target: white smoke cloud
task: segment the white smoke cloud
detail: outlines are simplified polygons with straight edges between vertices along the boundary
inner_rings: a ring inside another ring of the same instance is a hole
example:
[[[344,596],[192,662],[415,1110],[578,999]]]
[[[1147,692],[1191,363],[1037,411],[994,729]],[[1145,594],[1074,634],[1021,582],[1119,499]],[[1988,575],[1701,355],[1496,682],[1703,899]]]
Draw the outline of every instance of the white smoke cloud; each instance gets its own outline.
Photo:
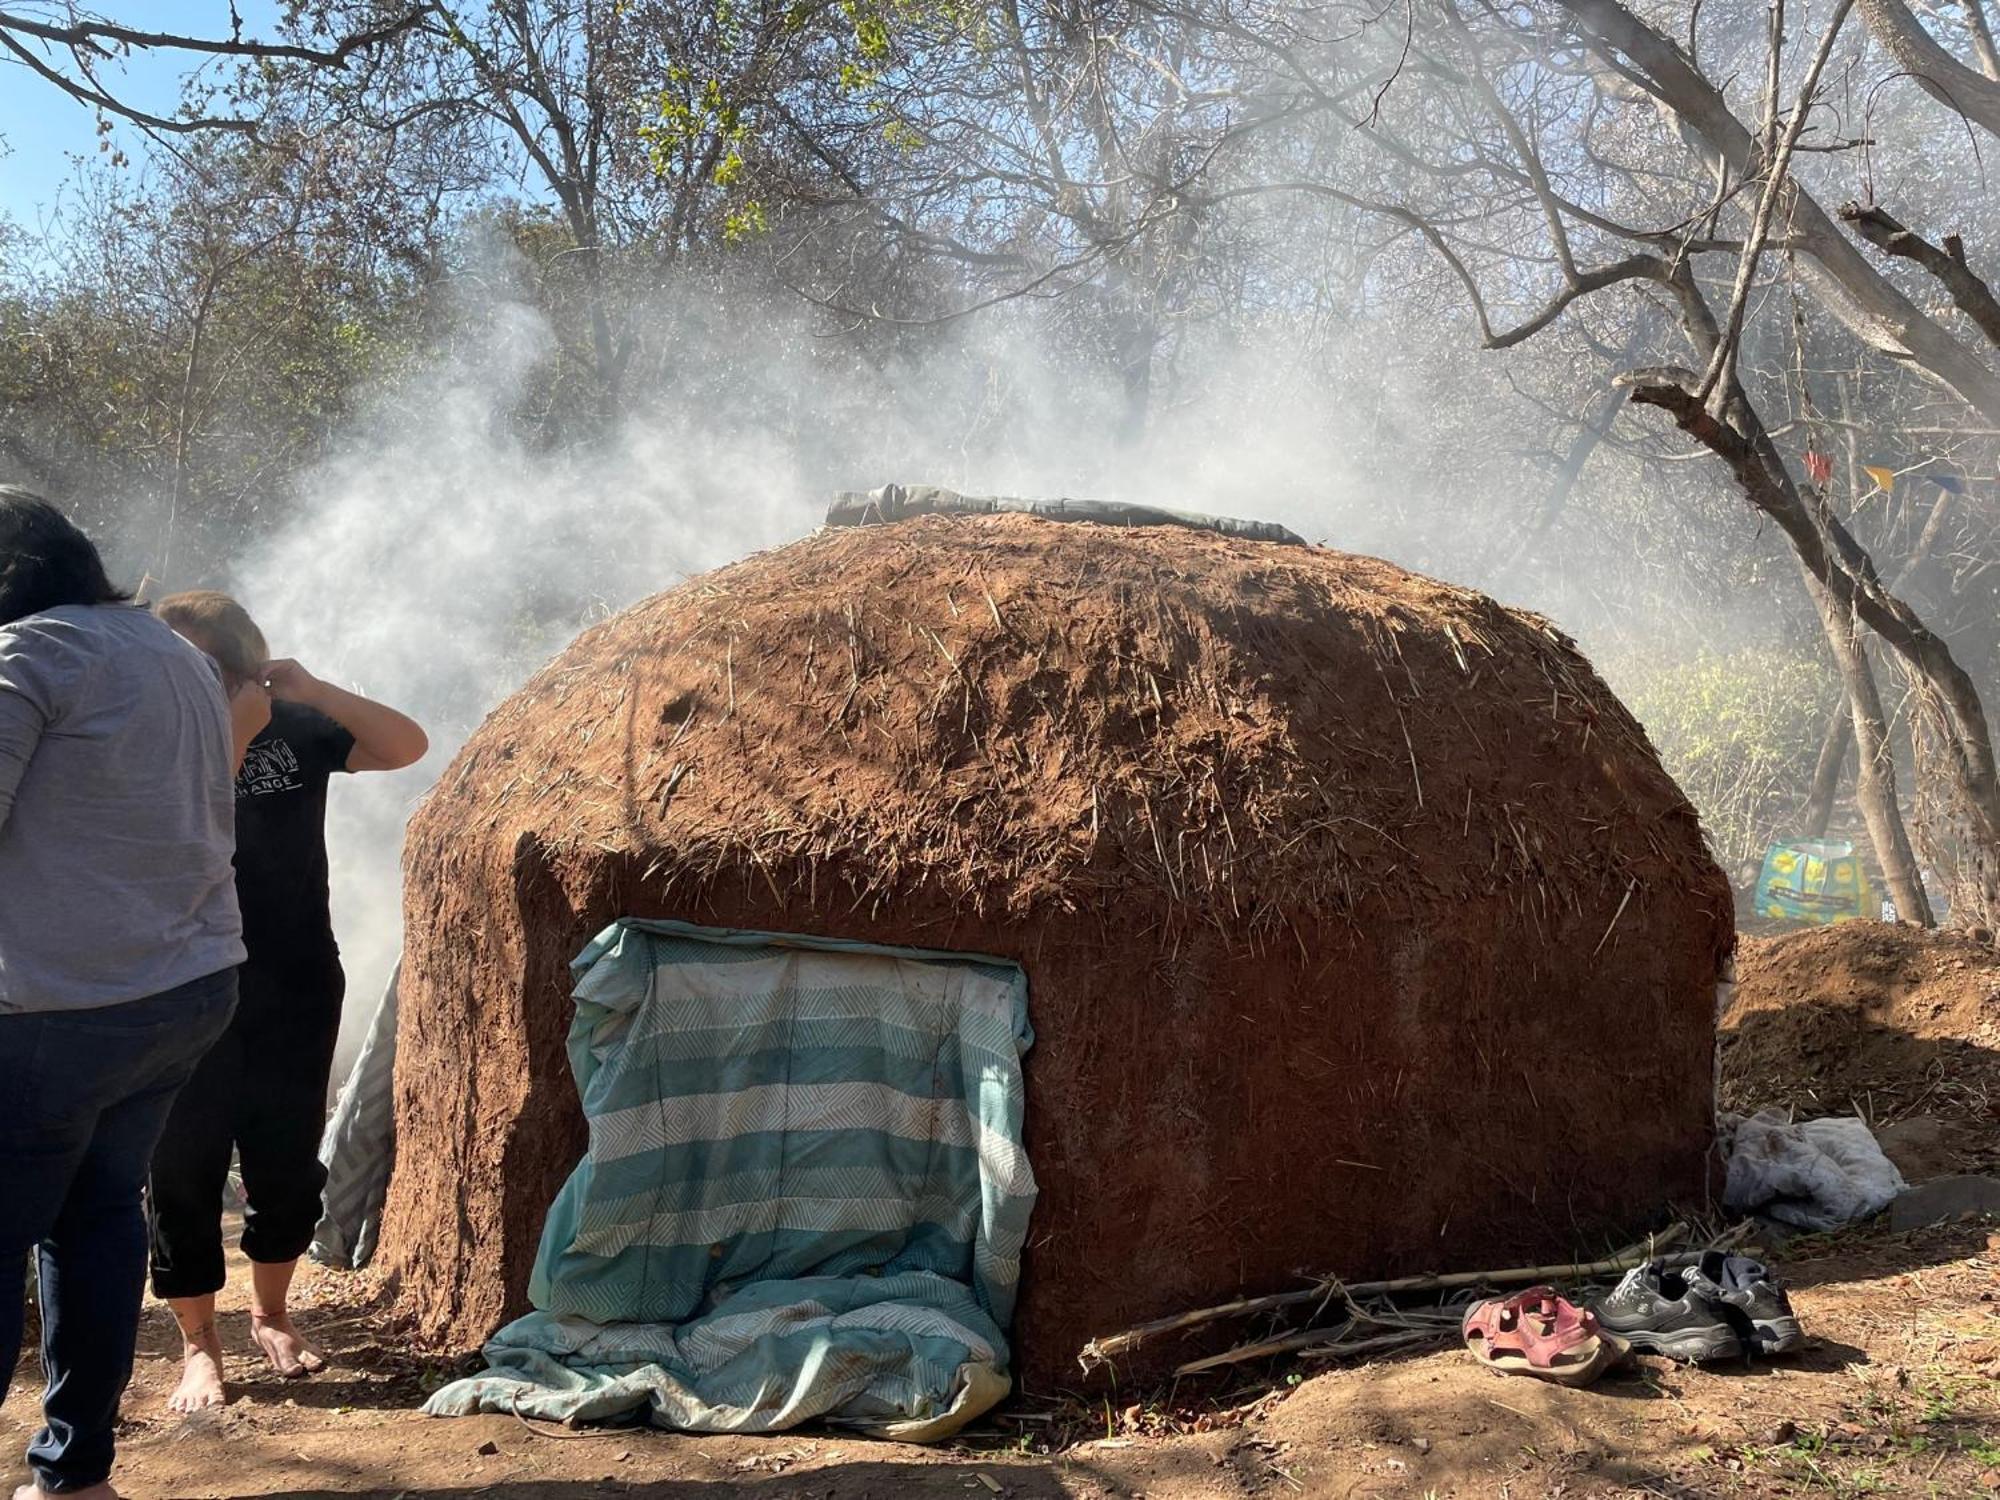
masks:
[[[1312,362],[1272,340],[1223,340],[1183,363],[1200,381],[1166,389],[1143,444],[1117,441],[1118,392],[1049,348],[1029,310],[961,325],[919,353],[868,362],[818,328],[809,312],[690,279],[665,287],[644,317],[644,336],[674,380],[672,402],[653,401],[608,444],[534,452],[512,419],[555,338],[524,292],[511,250],[498,248],[461,280],[461,306],[448,352],[381,392],[320,468],[304,476],[292,525],[238,562],[232,582],[280,655],[295,656],[320,675],[414,714],[429,730],[433,748],[421,766],[391,775],[336,779],[329,812],[335,919],[350,975],[346,1038],[358,1038],[400,946],[400,842],[410,808],[484,716],[585,623],[699,572],[811,531],[833,490],[932,481],[975,492],[1130,500],[1284,522],[1308,537],[1477,584],[1497,554],[1482,532],[1520,496],[1479,492],[1479,457],[1413,448],[1441,399],[1420,362],[1387,360],[1365,332]]]

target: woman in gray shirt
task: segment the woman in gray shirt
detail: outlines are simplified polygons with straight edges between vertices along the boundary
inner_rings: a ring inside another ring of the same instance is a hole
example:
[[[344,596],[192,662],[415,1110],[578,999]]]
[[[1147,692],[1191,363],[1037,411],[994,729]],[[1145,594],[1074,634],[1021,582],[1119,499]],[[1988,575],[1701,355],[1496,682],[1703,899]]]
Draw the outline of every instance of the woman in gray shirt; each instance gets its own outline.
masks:
[[[140,1188],[175,1094],[231,1018],[244,948],[232,876],[235,740],[246,740],[212,663],[110,584],[93,544],[43,499],[0,486],[0,1399],[20,1353],[27,1254],[39,1251],[46,1424],[27,1450],[35,1482],[20,1494],[107,1497],[119,1402],[131,1371],[147,1257]]]

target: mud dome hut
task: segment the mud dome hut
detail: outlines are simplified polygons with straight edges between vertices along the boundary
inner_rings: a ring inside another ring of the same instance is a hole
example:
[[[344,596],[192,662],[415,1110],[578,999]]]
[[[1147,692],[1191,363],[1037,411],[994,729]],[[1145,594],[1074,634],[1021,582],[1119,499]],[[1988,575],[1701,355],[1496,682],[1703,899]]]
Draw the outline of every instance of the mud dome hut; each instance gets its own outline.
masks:
[[[836,527],[671,588],[587,632],[486,720],[409,828],[396,1170],[384,1222],[385,1257],[422,1335],[471,1347],[520,1310],[545,1211],[586,1140],[564,1053],[573,955],[613,918],[632,916],[1000,955],[1025,968],[1035,1043],[1027,1058],[1026,1142],[1039,1185],[1015,1330],[1016,1372],[1034,1389],[1076,1382],[1080,1346],[1138,1321],[1332,1270],[1351,1279],[1566,1255],[1701,1190],[1712,1125],[1717,981],[1733,939],[1732,903],[1688,804],[1627,712],[1568,640],[1543,620],[1369,557],[1176,525],[1064,524],[998,512]],[[871,522],[929,507],[894,489],[861,509]]]

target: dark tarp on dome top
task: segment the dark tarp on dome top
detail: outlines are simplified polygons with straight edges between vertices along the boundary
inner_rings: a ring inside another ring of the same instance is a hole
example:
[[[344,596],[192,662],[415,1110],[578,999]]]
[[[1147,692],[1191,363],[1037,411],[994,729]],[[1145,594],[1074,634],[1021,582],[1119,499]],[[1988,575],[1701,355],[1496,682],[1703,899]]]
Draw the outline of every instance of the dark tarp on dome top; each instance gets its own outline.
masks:
[[[969,496],[936,486],[890,484],[869,492],[840,492],[833,500],[826,515],[827,526],[854,526],[893,522],[921,515],[985,515],[1003,513],[1027,514],[1053,521],[1081,521],[1110,526],[1178,526],[1246,539],[1290,545],[1305,545],[1304,540],[1291,530],[1275,523],[1214,516],[1133,503],[1061,498],[1039,500],[992,496]]]

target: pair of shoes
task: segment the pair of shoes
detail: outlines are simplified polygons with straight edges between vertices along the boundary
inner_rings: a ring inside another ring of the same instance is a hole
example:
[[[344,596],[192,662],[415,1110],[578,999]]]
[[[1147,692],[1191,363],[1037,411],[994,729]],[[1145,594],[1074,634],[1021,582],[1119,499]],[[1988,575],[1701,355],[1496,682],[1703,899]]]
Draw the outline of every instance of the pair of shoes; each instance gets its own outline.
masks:
[[[1631,1350],[1625,1340],[1600,1327],[1594,1313],[1569,1303],[1544,1285],[1505,1297],[1475,1303],[1462,1318],[1461,1332],[1465,1345],[1477,1360],[1500,1373],[1529,1375],[1569,1386],[1583,1386],[1625,1361]]]
[[[1638,1350],[1690,1362],[1731,1359],[1751,1353],[1786,1354],[1802,1347],[1806,1339],[1783,1288],[1760,1262],[1710,1250],[1696,1265],[1677,1270],[1656,1262],[1630,1270],[1613,1291],[1592,1305],[1601,1326],[1627,1339]]]

